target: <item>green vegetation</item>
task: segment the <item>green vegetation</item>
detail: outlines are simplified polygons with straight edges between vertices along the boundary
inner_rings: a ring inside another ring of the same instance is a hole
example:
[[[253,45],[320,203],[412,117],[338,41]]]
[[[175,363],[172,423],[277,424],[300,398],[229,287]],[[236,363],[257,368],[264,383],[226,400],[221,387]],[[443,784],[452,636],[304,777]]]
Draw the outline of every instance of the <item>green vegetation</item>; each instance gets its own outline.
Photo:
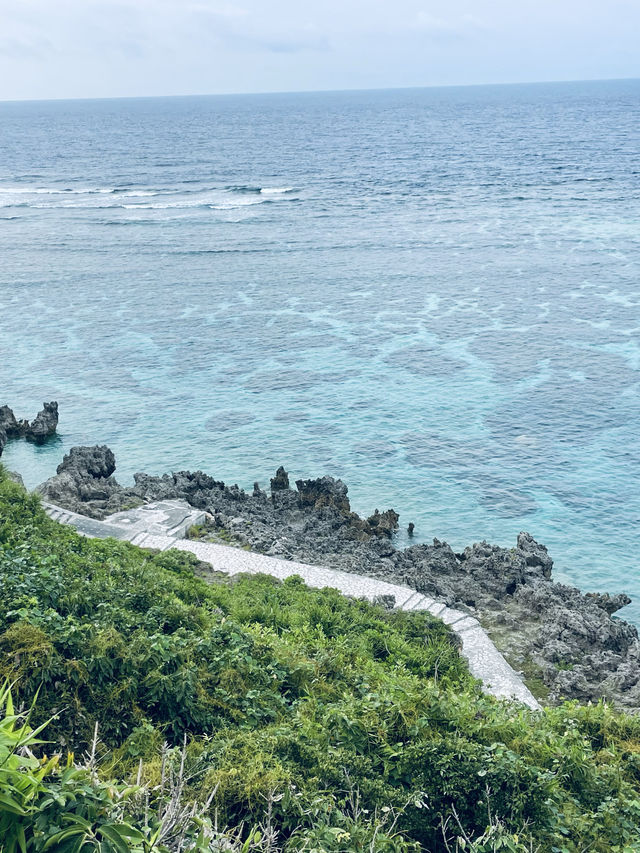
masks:
[[[518,668],[528,687],[531,692],[539,702],[543,703],[549,698],[549,687],[545,684],[541,670],[537,663],[528,656],[517,664]],[[493,638],[493,634],[491,631],[489,635]],[[509,661],[513,665],[517,662]]]
[[[187,532],[187,538],[193,540],[198,540],[227,545],[240,548],[244,550],[250,550],[250,546],[242,542],[238,537],[224,527],[215,524],[208,520],[201,524],[191,526]]]
[[[14,710],[4,690],[5,721],[0,724],[0,839],[0,850],[121,853],[175,851],[408,853],[412,851],[528,851],[626,853],[640,850],[640,719],[616,713],[605,705],[582,707],[573,702],[538,714],[483,695],[458,656],[455,640],[445,626],[423,613],[388,612],[329,590],[309,590],[297,578],[281,583],[264,576],[205,583],[193,556],[175,551],[154,555],[125,543],[84,539],[44,516],[38,501],[0,474],[0,679],[10,683],[16,707],[31,708],[29,719]]]
[[[4,853],[47,850],[68,853],[93,850],[102,853],[162,853],[173,850],[189,850],[195,853],[207,853],[212,849],[233,849],[234,836],[217,832],[200,805],[185,806],[183,799],[184,772],[181,763],[185,751],[176,756],[175,751],[165,750],[163,756],[163,778],[158,786],[137,784],[128,786],[102,780],[97,771],[97,737],[83,764],[75,764],[69,755],[65,766],[60,765],[60,756],[36,758],[33,751],[44,745],[38,736],[46,724],[33,731],[29,723],[30,714],[15,713],[10,690],[5,684],[0,690],[0,705],[4,710],[4,717],[0,721],[0,850]]]

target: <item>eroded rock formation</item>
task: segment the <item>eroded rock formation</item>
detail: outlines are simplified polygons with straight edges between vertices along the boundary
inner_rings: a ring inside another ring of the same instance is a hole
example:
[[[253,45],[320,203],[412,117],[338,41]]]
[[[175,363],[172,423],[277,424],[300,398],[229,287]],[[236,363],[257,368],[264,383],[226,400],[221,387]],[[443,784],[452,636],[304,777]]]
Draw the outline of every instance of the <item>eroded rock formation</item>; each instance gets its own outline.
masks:
[[[54,401],[43,403],[43,408],[31,423],[27,420],[17,420],[11,408],[6,405],[0,407],[0,456],[9,439],[23,438],[39,443],[44,441],[56,432],[58,421],[58,404]]]
[[[45,500],[55,504],[94,518],[102,518],[111,513],[141,502],[137,495],[133,494],[131,489],[125,489],[112,476],[116,467],[114,453],[104,444],[103,446],[81,446],[72,448],[57,468],[57,474],[39,486],[37,490]]]

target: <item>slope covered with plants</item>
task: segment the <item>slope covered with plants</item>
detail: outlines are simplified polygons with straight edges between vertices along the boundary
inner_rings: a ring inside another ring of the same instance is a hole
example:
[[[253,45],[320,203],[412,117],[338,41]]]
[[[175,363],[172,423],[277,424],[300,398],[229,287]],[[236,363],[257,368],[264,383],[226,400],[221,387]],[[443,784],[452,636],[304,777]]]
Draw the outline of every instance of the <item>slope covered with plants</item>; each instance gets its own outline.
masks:
[[[640,851],[640,721],[602,705],[581,707],[574,703],[536,713],[485,696],[468,673],[448,628],[424,613],[389,612],[328,590],[309,590],[297,578],[281,583],[267,577],[201,579],[194,557],[177,551],[154,555],[123,542],[87,540],[47,518],[36,500],[0,472],[0,678],[11,684],[15,706],[30,710],[29,727],[48,725],[39,737],[49,742],[24,749],[15,733],[32,738],[22,716],[6,708],[0,765],[0,828],[13,825],[16,850],[200,850],[374,851],[445,850]]]

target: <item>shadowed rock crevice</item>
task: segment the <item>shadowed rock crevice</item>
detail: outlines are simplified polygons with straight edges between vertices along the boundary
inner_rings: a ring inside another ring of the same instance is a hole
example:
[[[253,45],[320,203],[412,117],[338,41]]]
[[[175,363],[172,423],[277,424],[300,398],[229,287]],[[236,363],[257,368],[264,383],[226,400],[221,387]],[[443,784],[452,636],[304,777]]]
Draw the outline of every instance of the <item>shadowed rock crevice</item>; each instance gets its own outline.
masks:
[[[395,510],[377,511],[365,519],[350,510],[347,485],[331,477],[296,481],[297,490],[289,488],[289,474],[281,467],[271,481],[271,498],[255,484],[252,493],[223,483],[202,472],[181,471],[159,477],[136,473],[134,487],[122,488],[113,477],[115,461],[107,447],[73,449],[60,466],[57,475],[39,488],[50,502],[98,519],[138,502],[181,499],[209,514],[212,540],[224,534],[225,540],[267,555],[374,577],[395,584],[403,584],[479,618],[496,644],[516,669],[525,671],[540,686],[539,695],[552,702],[565,698],[595,700],[604,697],[628,708],[640,708],[640,653],[637,628],[611,615],[628,602],[626,595],[587,594],[552,580],[553,562],[546,548],[525,532],[519,533],[515,548],[504,548],[484,542],[476,543],[455,554],[448,544],[435,538],[431,544],[417,544],[401,550],[394,547],[392,536],[399,523]]]

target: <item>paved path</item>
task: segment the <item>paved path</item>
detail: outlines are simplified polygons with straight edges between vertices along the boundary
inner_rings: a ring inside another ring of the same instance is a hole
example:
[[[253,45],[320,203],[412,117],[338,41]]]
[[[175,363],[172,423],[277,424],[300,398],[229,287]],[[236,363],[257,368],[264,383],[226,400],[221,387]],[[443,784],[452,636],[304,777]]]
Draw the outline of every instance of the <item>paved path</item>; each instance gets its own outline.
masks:
[[[486,692],[502,698],[512,698],[533,709],[540,709],[539,704],[519,677],[496,648],[476,619],[468,614],[451,608],[408,587],[389,583],[370,577],[267,556],[233,547],[182,538],[190,526],[204,521],[205,514],[178,500],[152,503],[133,510],[114,514],[104,521],[97,521],[45,503],[45,509],[52,518],[73,525],[84,535],[97,538],[110,537],[129,541],[139,546],[163,551],[172,548],[190,552],[216,569],[232,575],[239,573],[265,573],[281,579],[298,574],[309,587],[332,587],[347,595],[371,600],[382,595],[393,595],[397,607],[406,610],[426,610],[450,626],[461,639],[463,656],[468,660],[470,672],[483,682]]]

